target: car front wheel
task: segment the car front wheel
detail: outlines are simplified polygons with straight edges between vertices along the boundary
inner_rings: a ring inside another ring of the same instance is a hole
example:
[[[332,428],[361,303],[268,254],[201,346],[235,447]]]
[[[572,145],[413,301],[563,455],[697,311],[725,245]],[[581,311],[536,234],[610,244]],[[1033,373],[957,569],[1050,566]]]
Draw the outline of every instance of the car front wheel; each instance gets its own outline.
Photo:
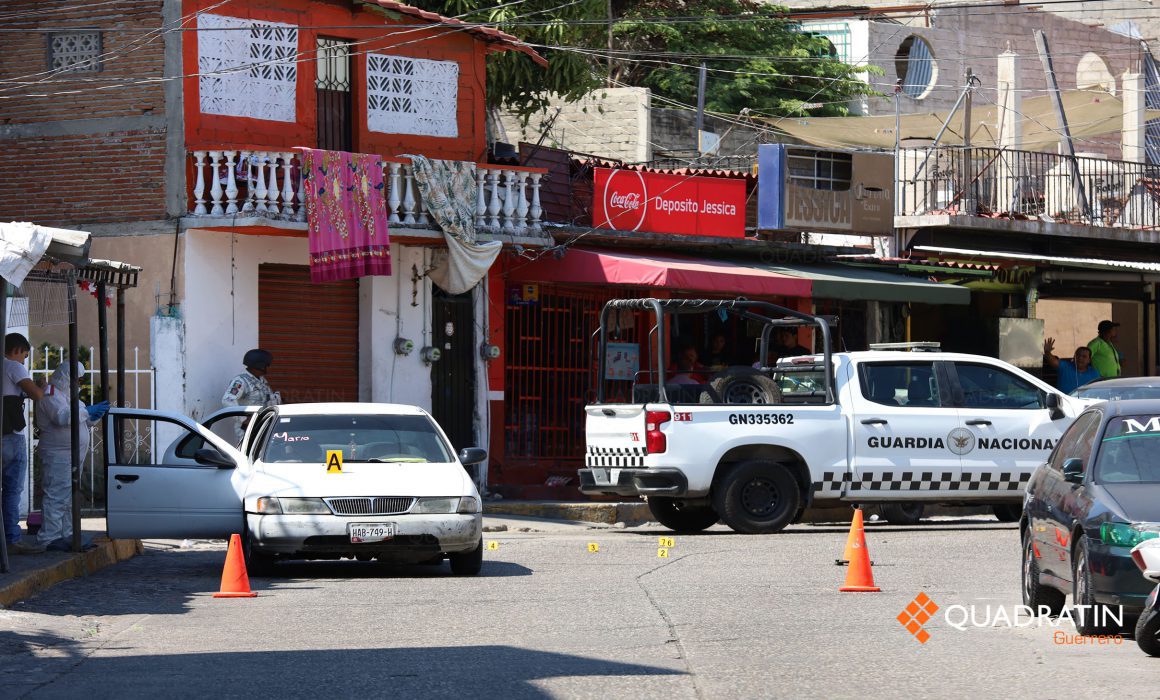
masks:
[[[248,576],[255,577],[267,577],[273,573],[274,563],[274,556],[263,552],[254,545],[253,538],[247,526],[241,536],[244,559]]]
[[[450,553],[448,556],[452,573],[458,576],[473,576],[478,574],[482,567],[482,561],[483,543],[481,537],[476,547],[472,550],[465,552]]]
[[[1160,611],[1153,609],[1145,611],[1139,618],[1135,627],[1135,639],[1140,649],[1151,656],[1160,656]]]

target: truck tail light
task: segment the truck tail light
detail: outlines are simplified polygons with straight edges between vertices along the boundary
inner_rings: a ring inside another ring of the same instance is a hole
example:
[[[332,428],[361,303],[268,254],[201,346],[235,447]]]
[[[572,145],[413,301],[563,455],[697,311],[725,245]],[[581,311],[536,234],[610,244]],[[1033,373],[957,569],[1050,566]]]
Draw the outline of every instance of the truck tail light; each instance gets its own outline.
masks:
[[[667,439],[665,434],[661,430],[662,425],[671,420],[672,414],[667,411],[646,411],[646,449],[648,454],[664,453],[667,449]]]

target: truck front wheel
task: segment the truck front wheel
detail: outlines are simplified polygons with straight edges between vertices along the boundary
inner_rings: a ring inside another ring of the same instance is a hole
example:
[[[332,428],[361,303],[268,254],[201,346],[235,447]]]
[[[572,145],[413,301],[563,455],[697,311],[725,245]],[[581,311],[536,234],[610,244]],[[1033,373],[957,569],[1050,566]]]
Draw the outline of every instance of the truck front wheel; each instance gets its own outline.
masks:
[[[737,464],[722,476],[714,491],[714,505],[723,522],[735,531],[748,534],[762,534],[778,532],[786,527],[798,511],[801,497],[797,482],[785,466],[775,462],[759,461],[750,461]]]
[[[647,500],[648,506],[653,516],[660,524],[679,533],[688,533],[699,532],[715,524],[719,519],[717,512],[710,506],[706,504],[690,504],[682,499],[649,496]]]

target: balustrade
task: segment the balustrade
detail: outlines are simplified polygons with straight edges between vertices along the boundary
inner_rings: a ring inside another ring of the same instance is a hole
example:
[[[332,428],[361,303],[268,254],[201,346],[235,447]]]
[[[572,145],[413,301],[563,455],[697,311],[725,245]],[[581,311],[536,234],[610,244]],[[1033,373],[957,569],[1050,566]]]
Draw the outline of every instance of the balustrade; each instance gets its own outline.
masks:
[[[300,223],[306,221],[305,182],[301,176],[300,155],[295,151],[225,150],[198,150],[191,153],[194,170],[191,217],[220,218],[255,218]],[[476,167],[477,182],[474,194],[476,229],[481,233],[515,235],[538,235],[542,233],[540,194],[541,170],[480,164]],[[385,186],[383,190],[390,226],[437,229],[437,225],[422,201],[410,162],[403,159],[383,159]]]

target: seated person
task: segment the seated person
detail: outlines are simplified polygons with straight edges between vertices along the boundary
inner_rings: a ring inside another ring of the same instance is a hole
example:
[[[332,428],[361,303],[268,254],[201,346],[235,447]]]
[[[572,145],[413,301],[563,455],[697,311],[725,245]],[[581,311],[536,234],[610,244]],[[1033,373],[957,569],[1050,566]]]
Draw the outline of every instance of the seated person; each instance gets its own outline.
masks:
[[[780,348],[780,357],[788,357],[814,354],[810,350],[802,346],[798,342],[798,333],[796,327],[781,327],[776,330],[776,341]]]
[[[682,343],[678,348],[674,365],[667,370],[672,374],[666,382],[676,384],[699,384],[706,383],[707,378],[703,371],[705,367],[700,364],[697,349],[690,343]]]
[[[726,338],[723,332],[716,332],[712,336],[708,347],[705,353],[704,365],[709,369],[716,371],[724,370],[730,363],[729,354],[726,349]]]

